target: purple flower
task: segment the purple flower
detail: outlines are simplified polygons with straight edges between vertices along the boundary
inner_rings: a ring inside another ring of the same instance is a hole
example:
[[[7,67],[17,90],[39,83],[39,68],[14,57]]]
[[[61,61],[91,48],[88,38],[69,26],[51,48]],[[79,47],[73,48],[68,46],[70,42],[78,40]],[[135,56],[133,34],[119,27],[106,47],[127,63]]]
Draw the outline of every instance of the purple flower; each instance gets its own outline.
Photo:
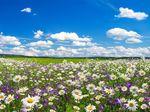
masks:
[[[127,83],[127,87],[129,88],[133,85],[131,83]]]
[[[15,96],[15,99],[18,100],[19,98],[19,96]]]
[[[115,102],[118,104],[121,104],[122,103],[120,99],[119,98],[115,98]]]
[[[103,110],[104,108],[104,107],[101,103],[100,105],[100,110]]]

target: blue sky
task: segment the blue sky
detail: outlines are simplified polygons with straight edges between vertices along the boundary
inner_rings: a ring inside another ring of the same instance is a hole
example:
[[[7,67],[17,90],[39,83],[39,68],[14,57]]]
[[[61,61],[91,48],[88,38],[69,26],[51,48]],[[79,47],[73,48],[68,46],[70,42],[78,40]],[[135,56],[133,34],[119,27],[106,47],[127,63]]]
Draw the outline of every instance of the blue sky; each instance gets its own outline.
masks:
[[[2,32],[0,36],[1,41],[0,44],[0,53],[6,53],[26,55],[41,56],[150,56],[150,31],[149,33],[150,25],[150,20],[149,16],[150,12],[150,1],[146,0],[108,0],[0,0],[0,32]]]

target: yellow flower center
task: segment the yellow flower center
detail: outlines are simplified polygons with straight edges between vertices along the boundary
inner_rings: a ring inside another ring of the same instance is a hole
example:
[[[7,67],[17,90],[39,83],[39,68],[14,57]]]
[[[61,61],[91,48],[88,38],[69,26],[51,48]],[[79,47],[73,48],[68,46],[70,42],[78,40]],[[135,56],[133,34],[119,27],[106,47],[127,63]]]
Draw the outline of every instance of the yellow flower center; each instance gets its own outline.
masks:
[[[13,99],[10,97],[9,96],[8,101],[11,101]]]
[[[92,106],[88,106],[88,108],[87,109],[91,111],[93,110]]]
[[[0,98],[1,99],[3,99],[5,97],[1,95]]]
[[[33,103],[35,101],[31,98],[28,98],[27,101],[29,103]]]
[[[111,90],[109,89],[105,92],[109,94],[111,93]]]
[[[16,80],[19,80],[21,78],[17,77]]]
[[[129,103],[129,106],[132,107],[135,105],[133,103]]]
[[[79,93],[77,92],[74,93],[77,95],[79,95]]]

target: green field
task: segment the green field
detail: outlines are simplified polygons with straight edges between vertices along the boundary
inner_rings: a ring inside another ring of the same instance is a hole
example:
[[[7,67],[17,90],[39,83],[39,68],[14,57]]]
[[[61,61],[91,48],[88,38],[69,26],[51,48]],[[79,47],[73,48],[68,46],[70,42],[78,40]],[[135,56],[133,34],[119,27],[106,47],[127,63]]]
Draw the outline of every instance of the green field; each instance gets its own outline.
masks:
[[[4,58],[0,58],[0,112],[134,112],[132,111],[141,112],[149,112],[150,106],[149,100],[150,100],[149,94],[150,94],[149,86],[150,84],[149,78],[150,70],[150,60],[113,60],[94,59],[92,60],[88,58],[35,58],[29,57],[7,57],[8,59]],[[61,63],[64,59],[69,62]],[[70,63],[70,61],[74,62],[76,63]],[[27,60],[30,63],[26,63]]]
[[[122,59],[127,59],[131,60],[136,59],[140,59],[140,57],[117,57],[119,58],[115,57],[91,57],[87,58],[89,57],[85,58],[84,57],[78,58],[57,58],[53,57],[55,58],[51,57],[33,57],[17,56],[13,56],[9,55],[11,56],[7,56],[3,55],[5,56],[0,56],[2,58],[10,59],[20,61],[31,62],[41,64],[48,65],[46,64],[55,63],[53,64],[57,63],[61,63],[65,60],[68,62],[72,62],[76,63],[81,62],[86,62],[92,60],[93,62],[93,60],[98,61],[111,60],[109,61],[113,60]]]
[[[72,62],[76,63],[81,62],[85,62],[91,59],[81,58],[37,58],[23,57],[9,57],[6,59],[11,59],[19,61],[33,62],[46,65],[46,64],[53,63],[61,63],[65,60],[69,61],[67,62]]]
[[[60,58],[46,57],[31,57],[17,56],[1,56],[1,58],[4,58],[18,61],[33,62],[34,63],[46,65],[51,63],[58,64],[56,63],[61,63],[65,60],[68,62],[72,62],[76,63],[83,62],[87,62],[91,60],[99,61],[99,60],[103,61],[101,60],[107,60],[105,59],[109,60],[113,60],[113,58]]]

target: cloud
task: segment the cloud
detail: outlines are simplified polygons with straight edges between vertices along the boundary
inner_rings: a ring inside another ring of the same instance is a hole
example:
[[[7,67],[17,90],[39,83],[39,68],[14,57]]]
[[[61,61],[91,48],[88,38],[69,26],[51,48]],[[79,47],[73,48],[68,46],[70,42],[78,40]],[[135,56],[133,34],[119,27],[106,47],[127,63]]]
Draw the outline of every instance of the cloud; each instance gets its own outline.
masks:
[[[10,50],[4,51],[4,50],[1,52],[8,54],[24,55],[29,56],[41,56],[58,57],[99,57],[97,56],[106,57],[135,57],[150,56],[150,47],[143,47],[133,48],[121,46],[105,47],[99,46],[95,46],[79,48],[73,48],[61,46],[55,49],[46,49],[40,50],[37,48],[32,47],[26,48],[18,46],[18,47],[11,48]]]
[[[98,4],[102,4],[105,5],[115,11],[119,11],[118,10],[115,5],[114,6],[111,2],[110,4],[110,1],[106,0],[96,0]]]
[[[31,13],[32,11],[32,9],[30,8],[25,8],[20,11],[22,12]]]
[[[73,44],[75,46],[92,46],[96,45],[96,43],[88,42],[77,41],[73,41],[72,45]]]
[[[135,12],[134,10],[127,8],[125,8],[121,7],[120,9],[119,7],[120,14],[115,16],[115,17],[122,18],[130,18],[138,20],[143,20],[147,18],[148,16],[149,15],[143,12]]]
[[[142,40],[135,38],[130,38],[125,41],[125,42],[129,44],[142,43]]]
[[[148,47],[141,47],[133,48],[121,46],[114,46],[106,47],[99,45],[96,43],[91,42],[92,39],[90,38],[85,39],[83,36],[83,38],[79,37],[76,33],[64,33],[66,34],[63,40],[70,40],[65,43],[65,41],[63,41],[64,43],[65,44],[58,45],[49,40],[41,40],[34,42],[26,43],[28,44],[24,43],[21,44],[17,37],[13,36],[4,36],[2,32],[0,35],[0,53],[7,54],[23,55],[28,56],[40,56],[59,57],[96,57],[100,56],[105,57],[129,57],[146,56],[150,56],[150,46]],[[107,35],[112,38],[116,40],[125,40],[126,43],[131,44],[137,43],[141,43],[142,41],[140,40],[143,36],[133,31],[128,31],[124,29],[118,28],[114,28],[107,31]],[[55,36],[59,39],[56,40],[60,40],[59,37],[60,36]],[[8,45],[8,46],[5,47],[2,46],[4,45]],[[14,46],[9,46],[10,45],[12,45]],[[54,45],[54,47],[51,46]],[[62,41],[57,41],[60,42]]]
[[[35,32],[34,33],[34,38],[42,38],[40,37],[44,35],[44,32],[40,30],[39,30]]]
[[[35,51],[35,50],[28,48],[30,49],[25,48],[21,46],[16,46],[18,47],[14,47],[9,50],[5,51],[2,52],[5,54],[13,54],[18,55],[31,56],[38,56],[38,53],[40,53]]]
[[[0,54],[4,53],[2,52],[4,51],[0,49]]]
[[[62,41],[68,40],[75,41],[91,41],[91,38],[87,38],[87,37],[80,38],[76,33],[72,32],[71,33],[67,32],[59,32],[61,33],[51,34],[50,36],[51,38],[56,39]]]
[[[39,47],[42,48],[50,48],[53,44],[53,42],[48,40],[49,41],[40,41],[28,43],[27,46],[39,48]]]
[[[106,32],[107,36],[114,39],[115,40],[126,40],[126,43],[140,43],[143,42],[139,39],[143,37],[144,36],[142,36],[136,32],[134,31],[128,31],[124,29],[120,28],[114,28],[112,29],[111,29]]]
[[[107,48],[100,46],[94,46],[86,48],[67,48],[62,46],[58,48],[57,49],[50,52],[48,50],[50,57],[53,53],[53,56],[64,57],[95,57],[99,56],[110,57],[133,57],[140,56],[138,57],[145,56],[149,56],[150,54],[150,48],[146,47],[132,48],[127,48],[123,46],[105,47]]]
[[[0,34],[0,45],[15,45],[16,46],[21,45],[21,41],[20,43],[19,39],[16,38],[18,37],[13,36],[6,36],[2,34]]]

